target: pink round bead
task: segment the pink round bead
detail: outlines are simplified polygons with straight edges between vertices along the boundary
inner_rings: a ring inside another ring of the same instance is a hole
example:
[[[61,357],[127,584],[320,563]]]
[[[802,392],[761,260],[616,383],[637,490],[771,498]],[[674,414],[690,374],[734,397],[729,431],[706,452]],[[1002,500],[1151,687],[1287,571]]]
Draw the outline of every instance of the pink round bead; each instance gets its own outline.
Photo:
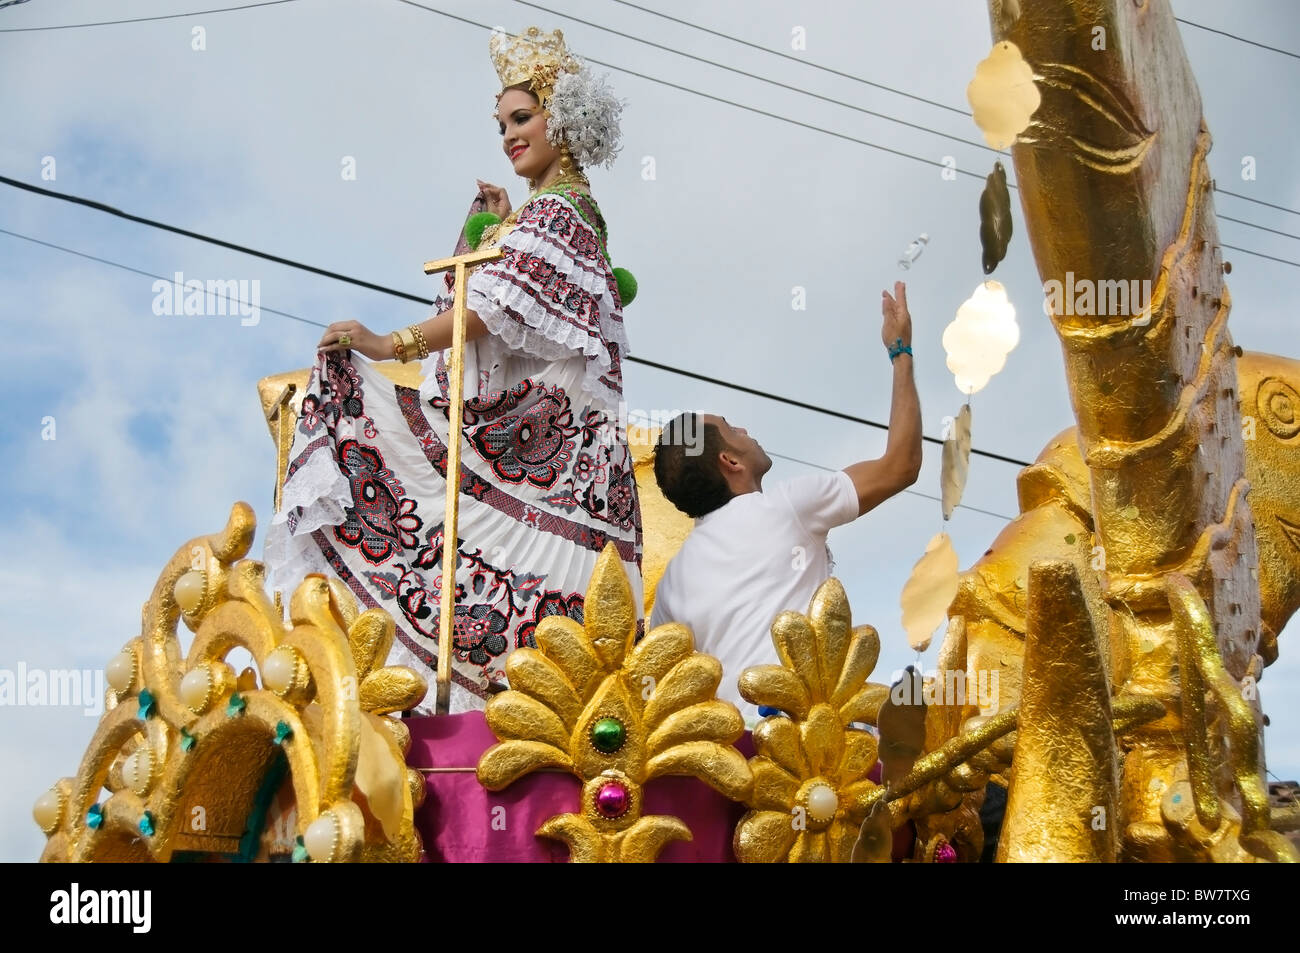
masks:
[[[955,848],[949,843],[944,843],[937,846],[934,855],[934,863],[955,863],[957,860],[957,854]]]
[[[627,811],[629,804],[629,794],[624,785],[618,782],[611,782],[603,785],[596,794],[595,803],[596,809],[601,816],[611,820],[620,817]]]

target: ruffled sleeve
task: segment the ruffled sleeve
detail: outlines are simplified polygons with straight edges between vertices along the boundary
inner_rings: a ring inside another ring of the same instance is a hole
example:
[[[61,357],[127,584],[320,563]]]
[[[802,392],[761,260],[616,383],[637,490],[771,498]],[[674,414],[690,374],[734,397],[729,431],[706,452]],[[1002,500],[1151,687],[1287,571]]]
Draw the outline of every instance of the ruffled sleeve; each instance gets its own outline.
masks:
[[[520,211],[516,225],[498,242],[504,257],[479,267],[468,279],[467,302],[494,336],[509,348],[548,361],[582,354],[586,363],[583,387],[598,403],[617,410],[623,391],[621,362],[628,349],[617,286],[593,222],[601,219],[589,196],[576,192],[538,196]]]

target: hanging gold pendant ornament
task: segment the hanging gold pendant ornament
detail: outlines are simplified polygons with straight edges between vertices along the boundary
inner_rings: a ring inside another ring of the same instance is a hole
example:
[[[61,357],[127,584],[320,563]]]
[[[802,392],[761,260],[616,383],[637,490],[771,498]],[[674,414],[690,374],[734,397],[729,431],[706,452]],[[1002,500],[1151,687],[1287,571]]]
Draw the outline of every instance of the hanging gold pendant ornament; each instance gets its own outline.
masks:
[[[1034,81],[1034,71],[1014,42],[1003,41],[996,44],[988,57],[977,65],[975,76],[967,87],[967,97],[972,107],[974,120],[989,146],[998,150],[1007,149],[1029,126],[1032,118],[1042,102],[1042,96]]]
[[[934,632],[946,619],[948,608],[956,594],[958,582],[958,558],[947,533],[940,532],[930,540],[922,557],[916,564],[902,591],[901,599],[902,621],[910,645],[918,652],[924,652],[929,646]]]
[[[986,184],[979,201],[980,225],[980,238],[982,249],[982,265],[985,274],[991,274],[1006,255],[1013,229],[1010,199],[1005,170],[1001,162],[995,162],[993,172],[987,177]]]
[[[943,516],[945,521],[950,519],[954,510],[961,500],[968,479],[971,442],[971,408],[968,402],[954,419],[951,431],[943,445],[941,473],[941,492]]]

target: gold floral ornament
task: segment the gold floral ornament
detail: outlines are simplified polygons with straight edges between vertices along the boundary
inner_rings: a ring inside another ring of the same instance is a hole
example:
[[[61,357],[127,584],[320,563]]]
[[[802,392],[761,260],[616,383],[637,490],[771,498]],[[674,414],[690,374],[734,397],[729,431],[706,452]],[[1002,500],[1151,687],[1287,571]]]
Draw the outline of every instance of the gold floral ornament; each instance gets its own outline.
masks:
[[[695,652],[692,632],[676,622],[657,627],[635,646],[636,614],[631,588],[612,543],[599,556],[585,599],[583,625],[563,615],[545,618],[536,628],[537,649],[519,648],[509,656],[505,670],[512,690],[494,696],[487,704],[486,720],[501,741],[484,752],[477,769],[479,782],[497,792],[533,770],[558,769],[572,772],[583,781],[580,813],[559,815],[547,821],[536,833],[568,843],[574,862],[650,862],[672,840],[691,840],[691,831],[676,817],[643,815],[644,784],[659,776],[682,775],[699,778],[732,800],[745,801],[753,785],[749,765],[732,745],[745,730],[737,708],[714,697],[723,672],[717,659]]]
[[[779,709],[786,714],[767,717],[753,732],[756,755],[749,761],[755,779],[748,812],[736,827],[734,851],[741,862],[849,862],[863,820],[881,796],[880,787],[866,777],[878,759],[875,736],[851,724],[874,724],[889,687],[866,682],[879,657],[879,636],[872,626],[851,627],[850,605],[841,582],[831,577],[817,589],[807,616],[786,610],[772,624],[772,636],[783,664],[752,667],[741,673],[740,694],[752,703]]]
[[[142,630],[105,669],[112,693],[75,777],[62,779],[37,803],[36,818],[48,838],[42,861],[165,861],[187,857],[266,859],[273,853],[292,854],[295,860],[415,861],[421,848],[412,820],[424,793],[423,779],[403,762],[410,735],[403,723],[384,715],[416,705],[428,687],[418,673],[402,667],[381,667],[394,637],[394,622],[384,610],[361,611],[340,581],[309,575],[292,593],[287,624],[278,600],[266,595],[263,564],[246,558],[256,529],[252,508],[237,502],[223,532],[196,538],[179,549],[163,570],[142,615]],[[234,648],[247,651],[256,663],[237,676],[225,658]],[[182,621],[195,635],[184,655],[176,629]]]

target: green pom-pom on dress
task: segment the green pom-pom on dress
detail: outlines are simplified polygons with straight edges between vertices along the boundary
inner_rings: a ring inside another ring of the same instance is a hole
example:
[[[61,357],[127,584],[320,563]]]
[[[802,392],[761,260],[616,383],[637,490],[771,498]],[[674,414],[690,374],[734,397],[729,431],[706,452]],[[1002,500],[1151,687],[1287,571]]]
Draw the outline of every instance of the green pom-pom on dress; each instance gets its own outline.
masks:
[[[501,224],[501,218],[493,213],[484,211],[470,216],[465,224],[465,238],[470,247],[476,250],[481,242],[483,233],[489,226]]]
[[[637,281],[631,272],[624,268],[618,267],[612,269],[622,306],[626,307],[635,299],[638,288]]]

